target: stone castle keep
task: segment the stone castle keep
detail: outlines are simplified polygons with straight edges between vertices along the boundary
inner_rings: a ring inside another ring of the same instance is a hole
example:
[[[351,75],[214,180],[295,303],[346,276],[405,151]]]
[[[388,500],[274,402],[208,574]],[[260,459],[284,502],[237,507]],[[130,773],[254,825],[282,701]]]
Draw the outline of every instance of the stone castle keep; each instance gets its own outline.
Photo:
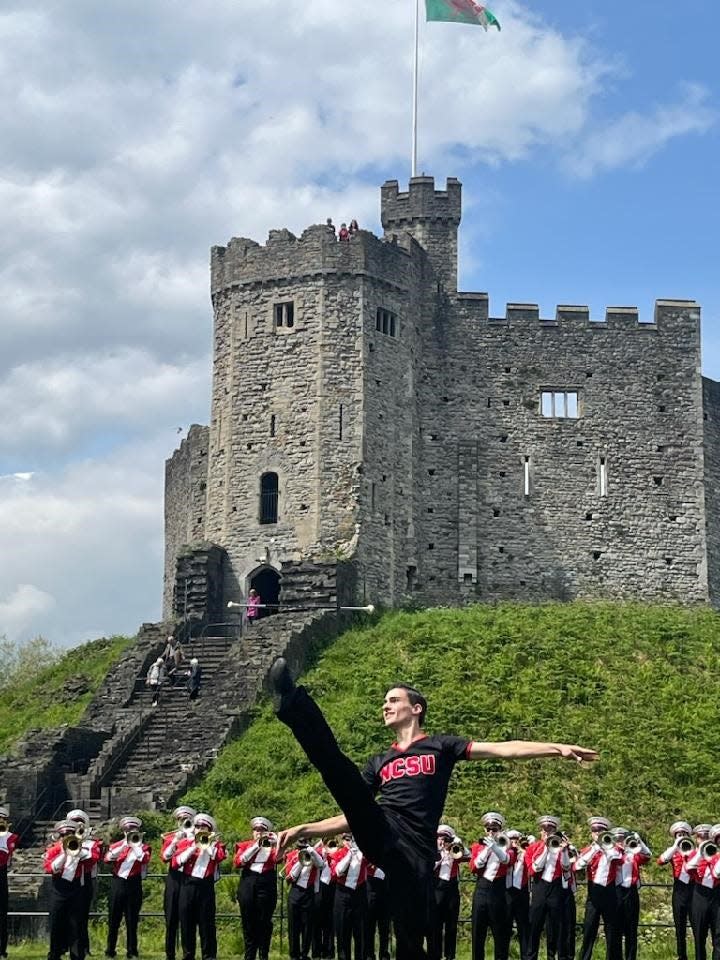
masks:
[[[431,177],[416,177],[404,193],[393,180],[381,190],[382,239],[365,230],[341,244],[325,226],[311,226],[298,238],[287,230],[272,230],[265,245],[241,237],[211,251],[211,292],[215,316],[211,426],[194,426],[167,464],[164,617],[188,616],[190,565],[199,563],[206,579],[199,605],[212,603],[218,617],[228,600],[242,600],[254,584],[266,600],[282,594],[283,571],[301,564],[342,564],[346,598],[361,604],[455,604],[502,599],[626,598],[713,603],[720,594],[720,385],[700,376],[700,307],[693,301],[658,300],[653,322],[639,322],[637,308],[609,308],[603,320],[591,320],[586,306],[558,306],[554,317],[542,319],[535,304],[508,304],[503,316],[489,316],[488,295],[457,290],[457,238],[461,215],[461,183],[452,178],[438,191]]]

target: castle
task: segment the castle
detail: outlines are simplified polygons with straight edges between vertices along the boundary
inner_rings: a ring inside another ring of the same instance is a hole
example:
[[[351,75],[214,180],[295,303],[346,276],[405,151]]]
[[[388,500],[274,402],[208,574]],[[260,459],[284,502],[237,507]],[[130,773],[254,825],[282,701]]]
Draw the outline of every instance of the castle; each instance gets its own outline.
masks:
[[[364,230],[342,244],[326,226],[311,226],[298,238],[285,229],[271,231],[265,246],[241,237],[211,251],[211,290],[215,321],[211,426],[193,426],[166,466],[165,618],[187,615],[188,578],[179,576],[184,558],[200,556],[213,585],[217,616],[229,600],[242,600],[252,585],[269,601],[281,593],[283,568],[296,563],[343,563],[354,603],[445,605],[505,599],[626,598],[713,604],[720,594],[720,385],[700,376],[700,307],[693,301],[658,300],[653,323],[639,321],[637,308],[608,308],[604,320],[591,320],[587,306],[558,306],[553,318],[542,319],[535,304],[508,303],[504,316],[490,317],[487,294],[457,291],[457,240],[461,214],[461,183],[450,177],[442,191],[426,176],[412,178],[405,193],[391,180],[381,190],[382,239]]]

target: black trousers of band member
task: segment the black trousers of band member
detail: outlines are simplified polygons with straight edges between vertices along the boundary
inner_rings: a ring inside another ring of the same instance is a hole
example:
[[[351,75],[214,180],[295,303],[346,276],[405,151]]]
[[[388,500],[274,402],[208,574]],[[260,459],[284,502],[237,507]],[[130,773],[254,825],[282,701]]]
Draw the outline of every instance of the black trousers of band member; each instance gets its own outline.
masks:
[[[491,881],[480,878],[476,882],[472,905],[472,960],[484,960],[488,928],[493,934],[495,960],[507,960],[510,940],[510,928],[506,897],[506,881],[504,877]]]
[[[638,931],[640,912],[640,902],[638,886],[633,885],[629,887],[617,887],[618,909],[618,926],[620,941],[619,947],[620,955],[625,960],[637,960]]]
[[[140,876],[130,877],[126,879],[113,875],[111,879],[109,899],[109,919],[106,955],[115,957],[118,936],[121,922],[125,919],[126,933],[126,951],[129,958],[138,956],[138,946],[137,933],[140,911],[143,899],[142,880]]]
[[[8,911],[9,901],[7,871],[7,866],[0,867],[0,956],[4,956],[7,954],[8,932]]]
[[[528,960],[538,960],[542,934],[547,925],[549,931],[548,936],[548,943],[561,944],[566,936],[566,913],[565,892],[562,887],[562,882],[559,878],[551,881],[547,881],[540,878],[533,881],[532,892],[529,915],[530,932],[529,937]]]
[[[335,883],[321,883],[319,891],[315,895],[315,913],[313,931],[312,957],[316,960],[330,960],[335,957],[334,945],[333,912]]]
[[[244,942],[244,960],[253,960],[257,957],[266,960],[269,954],[273,928],[272,920],[277,902],[277,877],[275,869],[260,874],[247,869],[242,874],[238,889],[237,898],[239,903]]]
[[[303,687],[298,687],[278,713],[278,718],[288,726],[311,762],[320,773],[326,785],[343,812],[359,847],[370,861],[383,869],[387,877],[389,903],[396,939],[396,960],[422,960],[426,957],[423,942],[434,912],[433,870],[434,866],[434,850],[421,851],[407,838],[405,820],[393,812],[384,809],[375,799],[354,763],[342,753],[321,711]]]
[[[428,936],[428,954],[429,960],[454,960],[456,953],[458,921],[460,906],[459,884],[457,879],[445,880],[437,877],[434,885],[435,897],[435,914]]]
[[[200,879],[186,876],[180,890],[179,901],[179,917],[183,960],[195,960],[196,948],[196,934],[199,934],[202,960],[214,960],[217,956],[215,884],[214,877]]]
[[[68,881],[53,875],[49,909],[49,933],[50,939],[48,960],[59,960],[65,952],[69,952],[70,960],[82,960],[81,931],[81,921],[83,906],[83,888],[79,879]]]
[[[369,878],[367,885],[368,913],[366,951],[367,960],[375,960],[375,945],[376,933],[378,940],[378,952],[377,957],[381,960],[390,960],[390,906],[388,897],[386,881],[382,879]]]
[[[89,933],[89,919],[95,897],[96,889],[96,880],[88,876],[85,876],[82,888],[82,909],[80,921],[80,944],[81,952],[83,957],[87,956],[90,952]]]
[[[690,915],[694,884],[690,883],[686,884],[675,878],[673,885],[672,898],[672,911],[676,937],[676,953],[678,960],[687,960],[687,927]]]
[[[617,894],[615,886],[603,886],[588,881],[583,932],[583,939],[581,951],[581,960],[591,960],[592,955],[599,929],[600,921],[602,919],[605,935],[607,960],[620,960],[620,942],[618,926]]]
[[[514,926],[516,932],[521,960],[526,960],[529,951],[530,939],[529,912],[530,904],[529,885],[521,888],[511,887],[506,889],[506,899],[510,937],[512,939],[512,931]]]
[[[706,960],[707,954],[707,938],[709,933],[712,938],[712,960],[720,960],[720,939],[717,928],[719,916],[719,897],[720,893],[718,889],[704,887],[700,884],[695,884],[692,896],[690,917],[695,949],[695,960]]]
[[[569,888],[563,888],[562,895],[562,922],[559,928],[553,927],[548,917],[546,921],[547,955],[548,960],[574,960],[576,944],[576,902],[574,893]]]
[[[178,929],[179,931],[179,905],[180,891],[184,881],[184,875],[182,871],[170,868],[166,877],[164,891],[165,941],[165,952],[166,960],[175,960]]]
[[[368,916],[368,908],[367,891],[364,884],[352,890],[337,884],[334,901],[334,925],[337,949],[337,960],[365,960],[366,954],[366,940]]]
[[[307,889],[292,885],[288,893],[287,903],[289,952],[290,960],[309,960],[311,947],[315,906],[314,902],[315,892],[313,887]]]

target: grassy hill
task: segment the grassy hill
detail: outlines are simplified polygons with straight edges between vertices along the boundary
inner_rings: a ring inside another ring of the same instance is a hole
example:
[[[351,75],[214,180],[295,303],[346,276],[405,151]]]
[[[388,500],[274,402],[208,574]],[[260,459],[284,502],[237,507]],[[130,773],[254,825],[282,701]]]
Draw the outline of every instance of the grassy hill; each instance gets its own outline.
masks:
[[[0,698],[0,753],[11,753],[13,746],[30,728],[47,728],[76,723],[113,663],[119,659],[131,640],[125,637],[116,636],[92,641],[71,650],[58,661],[22,680],[17,679],[4,689]]]

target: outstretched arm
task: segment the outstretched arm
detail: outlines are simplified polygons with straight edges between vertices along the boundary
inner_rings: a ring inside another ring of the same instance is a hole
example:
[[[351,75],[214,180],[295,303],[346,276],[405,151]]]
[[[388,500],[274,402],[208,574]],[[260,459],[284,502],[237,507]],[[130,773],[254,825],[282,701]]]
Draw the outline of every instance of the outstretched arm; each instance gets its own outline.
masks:
[[[513,740],[501,742],[472,742],[467,755],[469,759],[485,759],[489,758],[504,759],[527,759],[551,757],[558,757],[574,760],[578,762],[598,760],[598,755],[595,750],[575,745],[545,742]]]
[[[295,840],[309,839],[315,837],[325,838],[334,836],[339,833],[347,832],[350,828],[344,815],[339,815],[319,821],[298,825],[278,832],[278,849],[282,850]]]

